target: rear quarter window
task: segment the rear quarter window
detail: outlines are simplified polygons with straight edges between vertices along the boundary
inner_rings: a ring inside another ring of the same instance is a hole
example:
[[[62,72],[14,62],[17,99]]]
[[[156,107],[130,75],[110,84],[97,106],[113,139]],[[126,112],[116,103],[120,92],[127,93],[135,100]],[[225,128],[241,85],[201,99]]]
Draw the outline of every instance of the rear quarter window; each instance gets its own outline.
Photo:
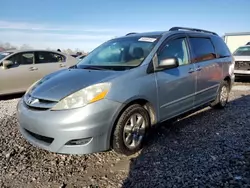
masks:
[[[63,55],[60,54],[47,51],[42,51],[40,52],[36,52],[36,64],[46,63],[50,63],[65,62],[65,58],[66,59]]]
[[[191,37],[189,38],[193,54],[193,56],[192,61],[195,62],[207,61],[208,60],[215,59],[216,57],[216,55],[214,47],[212,42],[210,38],[195,37]]]
[[[223,40],[223,39],[217,36],[213,36],[215,37],[212,37],[212,41],[215,47],[216,52],[219,58],[228,57],[232,56],[231,55],[231,53],[228,47],[224,41]]]

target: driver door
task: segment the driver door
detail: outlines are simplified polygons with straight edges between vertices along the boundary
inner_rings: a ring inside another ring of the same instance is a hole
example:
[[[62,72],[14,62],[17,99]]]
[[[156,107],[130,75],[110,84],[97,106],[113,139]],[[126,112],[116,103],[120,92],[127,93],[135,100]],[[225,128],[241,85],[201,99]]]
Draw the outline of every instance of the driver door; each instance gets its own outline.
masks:
[[[194,73],[194,66],[195,65],[191,64],[188,43],[187,39],[185,35],[179,35],[172,38],[168,39],[163,44],[158,53],[158,61],[168,58],[172,58],[174,57],[178,59],[179,66],[175,68],[172,68],[156,72],[156,78],[158,89],[158,102],[160,117],[159,116],[160,121],[163,121],[179,115],[193,108],[194,107],[194,103],[196,84],[196,77]]]

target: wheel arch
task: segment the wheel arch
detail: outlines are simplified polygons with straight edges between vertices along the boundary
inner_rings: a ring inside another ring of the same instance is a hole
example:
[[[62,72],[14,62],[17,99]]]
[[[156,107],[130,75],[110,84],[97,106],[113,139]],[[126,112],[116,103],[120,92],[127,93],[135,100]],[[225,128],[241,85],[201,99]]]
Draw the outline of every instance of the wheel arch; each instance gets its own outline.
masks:
[[[232,88],[231,80],[230,76],[226,76],[224,79],[224,81],[228,82],[229,86],[230,91]]]
[[[144,107],[148,112],[150,120],[151,126],[156,124],[157,122],[157,113],[155,108],[147,99],[143,98],[134,98],[129,100],[125,103],[125,104],[119,111],[116,115],[115,114],[114,120],[111,127],[112,127],[110,132],[109,141],[110,148],[112,148],[113,133],[117,122],[118,122],[119,118],[124,111],[130,106],[134,104],[138,104]]]

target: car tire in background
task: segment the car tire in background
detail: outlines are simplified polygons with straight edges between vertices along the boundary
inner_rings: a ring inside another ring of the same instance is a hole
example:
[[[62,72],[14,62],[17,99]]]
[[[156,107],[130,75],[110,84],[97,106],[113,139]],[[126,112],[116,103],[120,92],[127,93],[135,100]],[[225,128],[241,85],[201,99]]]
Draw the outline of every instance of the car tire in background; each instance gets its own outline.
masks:
[[[148,131],[150,127],[150,120],[148,112],[145,108],[138,104],[133,104],[124,110],[122,114],[120,116],[114,129],[113,133],[112,142],[112,146],[114,151],[120,154],[127,155],[131,155],[139,151],[142,147],[146,137],[147,137]]]

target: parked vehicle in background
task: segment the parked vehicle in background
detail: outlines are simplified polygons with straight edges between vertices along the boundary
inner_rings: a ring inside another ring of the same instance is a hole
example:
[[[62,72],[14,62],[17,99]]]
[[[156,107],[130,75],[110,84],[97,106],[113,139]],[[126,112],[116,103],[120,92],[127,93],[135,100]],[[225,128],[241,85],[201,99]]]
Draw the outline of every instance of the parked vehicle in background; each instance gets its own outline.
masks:
[[[71,56],[77,58],[81,56],[82,54],[82,52],[78,52],[75,54],[71,54]]]
[[[224,108],[228,101],[229,93],[234,82],[234,63],[232,55],[223,40],[216,33],[198,29],[175,27],[166,32],[134,33],[108,41],[96,48],[75,66],[69,69],[56,72],[46,76],[32,85],[18,103],[17,114],[21,132],[27,140],[35,145],[47,150],[60,153],[81,154],[103,151],[113,148],[116,152],[128,155],[132,154],[140,150],[152,126],[166,120],[171,119],[189,111],[205,105],[209,105],[215,108]]]
[[[76,58],[79,60],[81,60],[87,56],[87,54],[83,54],[85,55],[81,55]]]
[[[235,33],[226,33],[224,36],[224,38],[225,42],[232,53],[239,47],[245,45],[249,42],[250,42],[250,32],[237,32]]]
[[[235,61],[235,68],[234,72],[236,77],[245,77],[250,76],[250,45],[246,45],[238,48],[233,54]]]
[[[10,50],[8,51],[0,52],[0,95],[4,95],[9,94],[25,92],[34,82],[40,79],[46,75],[61,69],[67,68],[76,64],[77,60],[74,58],[63,53],[45,50]]]
[[[74,57],[75,58],[79,57],[78,56],[77,54],[71,54],[70,56]]]
[[[5,51],[5,49],[1,47],[0,48],[0,52]]]

